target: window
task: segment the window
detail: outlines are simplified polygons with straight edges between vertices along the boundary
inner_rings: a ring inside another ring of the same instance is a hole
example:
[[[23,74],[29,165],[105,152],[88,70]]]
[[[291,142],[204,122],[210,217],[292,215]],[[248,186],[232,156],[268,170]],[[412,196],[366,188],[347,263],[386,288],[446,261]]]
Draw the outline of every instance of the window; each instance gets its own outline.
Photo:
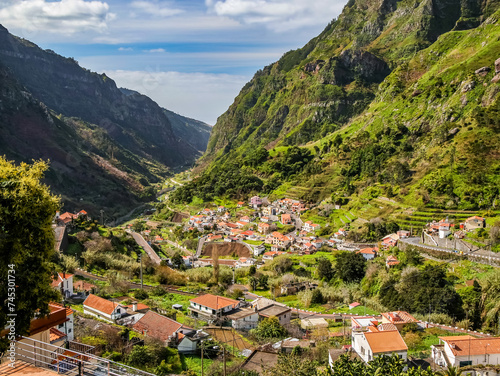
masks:
[[[460,361],[459,363],[459,367],[463,367],[465,366],[472,365],[472,361]]]
[[[71,327],[69,330],[68,328],[68,333],[71,333],[72,331]]]

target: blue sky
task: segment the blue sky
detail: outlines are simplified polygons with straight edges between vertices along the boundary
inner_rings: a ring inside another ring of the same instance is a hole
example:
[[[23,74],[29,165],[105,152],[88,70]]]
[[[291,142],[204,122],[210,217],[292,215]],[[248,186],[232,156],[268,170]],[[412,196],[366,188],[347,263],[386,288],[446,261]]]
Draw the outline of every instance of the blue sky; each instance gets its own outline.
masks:
[[[136,90],[151,97],[162,106],[183,115],[214,124],[217,117],[225,111],[243,86],[257,70],[277,60],[286,51],[301,47],[324,29],[329,22],[340,14],[346,0],[152,0],[0,0],[0,22],[12,33],[30,40],[43,48],[49,48],[64,56],[73,57],[84,67],[111,77],[121,86]]]

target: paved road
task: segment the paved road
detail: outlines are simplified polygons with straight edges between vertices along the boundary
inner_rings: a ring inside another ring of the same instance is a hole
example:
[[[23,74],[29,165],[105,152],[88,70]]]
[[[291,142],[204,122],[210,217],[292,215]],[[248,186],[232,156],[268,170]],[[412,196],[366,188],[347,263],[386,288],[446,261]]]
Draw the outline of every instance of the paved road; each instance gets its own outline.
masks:
[[[198,242],[197,250],[195,256],[197,258],[198,258],[202,255],[201,254],[203,248],[204,242],[205,244],[206,237],[201,237]]]
[[[495,262],[500,263],[500,256],[491,252],[484,250],[473,252],[463,254],[474,258],[474,261],[485,264],[490,264],[490,260]],[[425,249],[448,253],[450,254],[457,255],[453,250],[448,249],[435,246],[431,246],[426,244],[422,244],[420,237],[413,237],[411,238],[400,239],[400,243],[401,242]]]
[[[130,233],[133,237],[137,244],[143,248],[154,263],[158,265],[161,263],[161,259],[158,255],[139,233],[135,233],[137,232],[130,231]]]

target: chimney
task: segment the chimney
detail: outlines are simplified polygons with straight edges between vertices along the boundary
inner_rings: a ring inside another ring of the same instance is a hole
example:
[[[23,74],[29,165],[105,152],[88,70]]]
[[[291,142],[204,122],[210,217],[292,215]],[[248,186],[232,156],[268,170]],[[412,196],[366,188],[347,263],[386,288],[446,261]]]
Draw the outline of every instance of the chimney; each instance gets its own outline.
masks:
[[[133,312],[137,312],[137,307],[138,309],[137,304],[137,302],[133,302],[132,305],[132,310]]]

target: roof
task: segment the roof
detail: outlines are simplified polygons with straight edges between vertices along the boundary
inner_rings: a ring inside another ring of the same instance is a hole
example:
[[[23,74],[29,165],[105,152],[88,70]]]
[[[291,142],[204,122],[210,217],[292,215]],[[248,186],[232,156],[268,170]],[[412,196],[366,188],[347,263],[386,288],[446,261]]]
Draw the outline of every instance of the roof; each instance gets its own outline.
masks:
[[[439,337],[439,339],[445,342],[449,345],[452,352],[456,356],[480,355],[491,354],[500,354],[500,337],[486,338],[475,338],[468,335],[463,336],[445,337]]]
[[[122,307],[122,305],[113,302],[92,294],[91,293],[83,303],[83,305],[106,314],[111,315],[117,307]]]
[[[261,316],[268,317],[275,316],[277,317],[291,311],[291,309],[287,307],[284,307],[275,305],[271,305],[259,311],[259,315]]]
[[[94,284],[84,281],[81,280],[79,281],[74,282],[73,287],[76,290],[90,291],[91,289],[96,287]]]
[[[362,305],[358,302],[352,302],[354,303],[351,303],[350,302],[349,307],[352,308]]]
[[[390,323],[381,323],[383,324],[379,324],[377,328],[380,331],[392,331],[397,330],[397,328],[394,324]]]
[[[274,366],[278,361],[278,353],[267,352],[256,350],[254,350],[250,356],[245,360],[241,368],[245,370],[252,370],[261,373],[264,369],[268,369]]]
[[[307,340],[284,340],[281,347],[284,348],[293,348],[297,346],[299,346],[303,348],[309,348],[311,345],[311,341]]]
[[[50,342],[52,343],[60,340],[66,337],[66,334],[58,330],[57,328],[53,327],[51,328],[50,329]]]
[[[148,311],[143,317],[132,326],[133,329],[139,332],[146,333],[149,337],[157,338],[163,341],[166,341],[180,329],[183,325],[167,317],[161,315],[152,311]]]
[[[376,247],[372,248],[365,248],[358,251],[357,252],[357,253],[368,254],[376,254],[377,251],[378,253],[378,248]]]
[[[328,322],[323,318],[307,318],[301,320],[301,326],[302,328],[307,329],[317,327],[328,327]]]
[[[73,275],[72,274],[62,273],[58,273],[56,278],[53,279],[52,284],[51,282],[52,287],[58,287],[62,281],[63,282],[66,279],[73,277]]]
[[[385,331],[369,332],[363,333],[371,349],[374,354],[381,353],[387,353],[403,351],[407,351],[408,348],[400,334],[397,330],[391,331]]]
[[[238,320],[252,315],[257,313],[254,309],[248,308],[242,308],[244,309],[239,309],[235,311],[229,315],[225,316],[226,317],[231,320]]]
[[[392,323],[407,323],[418,322],[418,320],[416,319],[411,315],[407,312],[403,311],[393,311],[395,312],[390,312],[382,313],[382,316],[388,320]]]
[[[467,217],[466,222],[472,220],[484,221],[484,218],[482,217],[477,216],[473,216],[468,218]]]
[[[239,301],[228,298],[210,294],[206,294],[190,300],[190,302],[198,304],[216,310],[231,306],[235,309],[239,302]]]
[[[361,359],[358,354],[354,351],[349,351],[349,348],[344,348],[340,349],[329,349],[329,355],[333,363],[334,362],[343,354],[347,354],[349,355],[351,360],[358,359],[362,360]]]
[[[146,305],[141,303],[137,303],[137,310],[143,310],[150,309],[150,307]],[[133,304],[129,304],[131,305],[129,305],[124,306],[130,309],[133,309]]]

